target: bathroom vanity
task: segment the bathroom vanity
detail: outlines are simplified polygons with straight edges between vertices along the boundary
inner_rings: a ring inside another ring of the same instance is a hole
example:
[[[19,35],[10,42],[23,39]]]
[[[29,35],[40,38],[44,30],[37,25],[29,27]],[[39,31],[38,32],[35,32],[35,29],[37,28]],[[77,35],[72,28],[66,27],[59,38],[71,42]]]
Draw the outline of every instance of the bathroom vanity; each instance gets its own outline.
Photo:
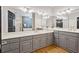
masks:
[[[11,36],[13,37],[8,36],[10,37],[6,36],[4,37],[3,35],[2,44],[2,52],[5,53],[29,53],[41,48],[46,47],[52,44],[54,44],[61,47],[65,49],[69,52],[75,52],[75,53],[79,52],[79,32],[75,31],[64,30],[60,29],[61,30],[57,29],[55,29],[51,31],[39,31],[35,32],[31,33],[33,32],[28,32],[28,35],[26,31],[26,33],[22,32],[24,33],[18,33],[18,35],[17,36]],[[12,35],[10,33],[7,35]],[[15,33],[13,34],[15,35]]]
[[[40,32],[32,33],[30,31],[30,34],[27,34],[24,36],[17,37],[4,39],[2,41],[2,52],[5,53],[27,53],[32,52],[36,50],[50,45],[54,43],[53,34],[52,30],[50,33],[50,31],[46,31],[46,32],[41,33],[43,32],[38,33]],[[21,34],[22,36],[22,33]]]

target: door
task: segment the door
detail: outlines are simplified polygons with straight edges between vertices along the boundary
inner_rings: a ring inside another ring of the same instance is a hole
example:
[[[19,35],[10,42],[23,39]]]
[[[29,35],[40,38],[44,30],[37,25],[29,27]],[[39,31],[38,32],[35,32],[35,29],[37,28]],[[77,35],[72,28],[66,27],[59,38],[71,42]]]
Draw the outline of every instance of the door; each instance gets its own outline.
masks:
[[[26,40],[28,41],[21,42],[20,45],[20,52],[25,53],[33,52],[32,51],[32,40]]]

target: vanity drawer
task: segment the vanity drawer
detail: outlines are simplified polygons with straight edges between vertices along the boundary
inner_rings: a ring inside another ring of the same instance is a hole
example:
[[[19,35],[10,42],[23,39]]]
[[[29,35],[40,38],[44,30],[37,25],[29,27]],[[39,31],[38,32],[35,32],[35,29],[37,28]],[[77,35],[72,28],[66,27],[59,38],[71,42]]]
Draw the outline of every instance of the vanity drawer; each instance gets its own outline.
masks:
[[[20,41],[24,41],[32,39],[32,36],[25,36],[27,37],[22,37],[21,36]]]
[[[46,34],[41,34],[33,36],[33,38],[38,38],[43,37],[47,38],[48,36],[47,32]]]
[[[53,33],[48,33],[48,36],[53,36]]]
[[[76,33],[69,32],[59,31],[59,34],[70,36],[71,36],[74,37],[72,36],[76,37],[79,35]]]
[[[54,33],[58,34],[59,31],[55,30],[54,29]]]
[[[19,42],[19,38],[13,38],[9,39],[6,39],[2,40],[2,45],[6,44],[13,43]]]
[[[2,52],[5,53],[19,53],[19,49],[14,49],[16,50],[6,51],[8,52]]]
[[[35,35],[34,34],[33,39],[38,38],[41,36],[39,35]]]

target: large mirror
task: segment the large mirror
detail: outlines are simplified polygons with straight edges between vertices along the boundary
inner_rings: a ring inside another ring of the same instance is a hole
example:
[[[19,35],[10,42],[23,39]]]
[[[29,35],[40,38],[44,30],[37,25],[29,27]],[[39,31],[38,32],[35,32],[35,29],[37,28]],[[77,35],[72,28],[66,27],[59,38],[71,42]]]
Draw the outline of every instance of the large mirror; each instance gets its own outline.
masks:
[[[26,16],[22,16],[22,21],[23,27],[23,31],[28,30],[32,30],[32,13],[28,13]]]

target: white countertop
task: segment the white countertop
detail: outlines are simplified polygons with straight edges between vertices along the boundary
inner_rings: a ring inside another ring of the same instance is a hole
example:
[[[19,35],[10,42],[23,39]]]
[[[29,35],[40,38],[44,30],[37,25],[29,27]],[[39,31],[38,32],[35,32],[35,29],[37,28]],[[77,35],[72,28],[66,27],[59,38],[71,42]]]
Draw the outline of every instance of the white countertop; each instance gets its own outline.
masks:
[[[27,36],[36,35],[40,34],[49,33],[53,32],[53,30],[47,31],[49,30],[40,30],[36,31],[29,31],[17,32],[5,33],[2,34],[2,39],[6,39],[19,37]]]
[[[75,33],[79,33],[79,30],[71,30],[60,28],[52,28],[54,29],[44,30],[33,31],[29,31],[17,32],[5,33],[2,34],[2,39],[6,39],[13,38],[26,36],[35,35],[41,34],[54,32],[54,30],[63,31]]]
[[[77,29],[73,30],[62,28],[53,28],[53,30],[63,31],[67,32],[78,33],[79,33],[79,30]]]

